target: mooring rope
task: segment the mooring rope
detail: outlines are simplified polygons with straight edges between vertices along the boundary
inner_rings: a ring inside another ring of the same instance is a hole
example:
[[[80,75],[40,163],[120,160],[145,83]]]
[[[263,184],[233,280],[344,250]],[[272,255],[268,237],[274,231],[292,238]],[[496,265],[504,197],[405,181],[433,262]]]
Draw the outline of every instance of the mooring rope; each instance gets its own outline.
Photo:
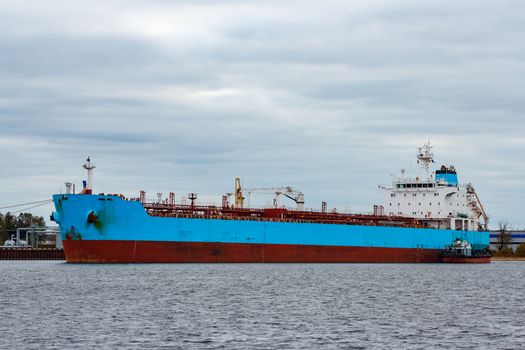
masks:
[[[49,204],[54,201],[50,200],[48,200],[48,201],[29,207],[25,208],[12,212],[12,214],[16,214],[24,211],[38,207]]]
[[[0,211],[2,209],[5,209],[17,207],[29,205],[40,203],[45,204],[53,201],[50,199],[45,199],[47,200],[42,200],[38,201],[25,203],[12,205],[3,207],[0,207]]]

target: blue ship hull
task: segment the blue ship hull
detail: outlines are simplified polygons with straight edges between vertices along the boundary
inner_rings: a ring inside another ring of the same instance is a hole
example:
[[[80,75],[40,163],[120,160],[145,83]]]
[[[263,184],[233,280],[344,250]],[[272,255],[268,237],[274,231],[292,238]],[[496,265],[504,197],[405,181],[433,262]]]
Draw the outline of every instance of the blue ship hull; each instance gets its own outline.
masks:
[[[421,228],[410,228],[337,224],[246,220],[234,219],[174,218],[149,216],[140,202],[124,200],[117,196],[67,194],[53,196],[55,206],[54,219],[59,224],[67,261],[72,262],[440,262],[439,253],[456,238],[466,239],[477,249],[487,248],[489,244],[489,233],[484,231],[461,231]],[[96,222],[90,222],[89,216],[93,211],[97,216]]]

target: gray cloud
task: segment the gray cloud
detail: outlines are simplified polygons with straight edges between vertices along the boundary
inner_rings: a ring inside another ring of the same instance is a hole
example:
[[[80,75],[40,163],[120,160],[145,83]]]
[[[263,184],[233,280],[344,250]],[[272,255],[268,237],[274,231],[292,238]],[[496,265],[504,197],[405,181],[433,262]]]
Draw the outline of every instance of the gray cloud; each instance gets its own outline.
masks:
[[[306,193],[307,205],[317,208],[324,199],[332,206],[366,212],[381,199],[376,190],[379,183],[385,183],[403,167],[415,173],[414,150],[428,139],[433,141],[438,162],[454,164],[459,169],[461,181],[474,183],[494,221],[507,218],[514,226],[525,227],[521,206],[525,167],[519,160],[525,149],[523,134],[525,51],[522,44],[524,5],[519,1],[489,2],[467,1],[460,4],[452,2],[379,1],[351,3],[345,1],[259,2],[232,1],[210,2],[95,1],[87,3],[54,1],[43,4],[16,2],[0,4],[0,162],[0,204],[6,205],[50,197],[67,178],[79,183],[84,175],[80,165],[87,154],[97,162],[96,179],[97,190],[135,195],[139,190],[185,193],[195,190],[203,195],[218,195],[231,190],[234,176],[242,176],[248,186],[295,185]],[[50,207],[37,213],[46,214]]]

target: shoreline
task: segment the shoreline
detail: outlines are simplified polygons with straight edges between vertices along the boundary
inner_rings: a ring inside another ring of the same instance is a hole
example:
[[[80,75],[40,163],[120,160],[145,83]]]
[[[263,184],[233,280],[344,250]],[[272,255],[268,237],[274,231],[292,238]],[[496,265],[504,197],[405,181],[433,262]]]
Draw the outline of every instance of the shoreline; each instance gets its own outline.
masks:
[[[494,256],[490,259],[493,261],[525,261],[525,257],[511,257],[513,256],[507,257],[502,257]]]

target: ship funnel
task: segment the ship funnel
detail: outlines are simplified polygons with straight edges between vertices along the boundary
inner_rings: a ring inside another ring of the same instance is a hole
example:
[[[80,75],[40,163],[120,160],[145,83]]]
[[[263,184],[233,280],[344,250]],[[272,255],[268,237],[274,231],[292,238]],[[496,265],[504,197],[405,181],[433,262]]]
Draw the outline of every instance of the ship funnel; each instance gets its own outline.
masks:
[[[440,169],[435,171],[435,177],[436,181],[445,183],[449,186],[457,186],[459,182],[458,181],[458,176],[456,171],[454,167],[453,166],[447,167],[443,165]]]

